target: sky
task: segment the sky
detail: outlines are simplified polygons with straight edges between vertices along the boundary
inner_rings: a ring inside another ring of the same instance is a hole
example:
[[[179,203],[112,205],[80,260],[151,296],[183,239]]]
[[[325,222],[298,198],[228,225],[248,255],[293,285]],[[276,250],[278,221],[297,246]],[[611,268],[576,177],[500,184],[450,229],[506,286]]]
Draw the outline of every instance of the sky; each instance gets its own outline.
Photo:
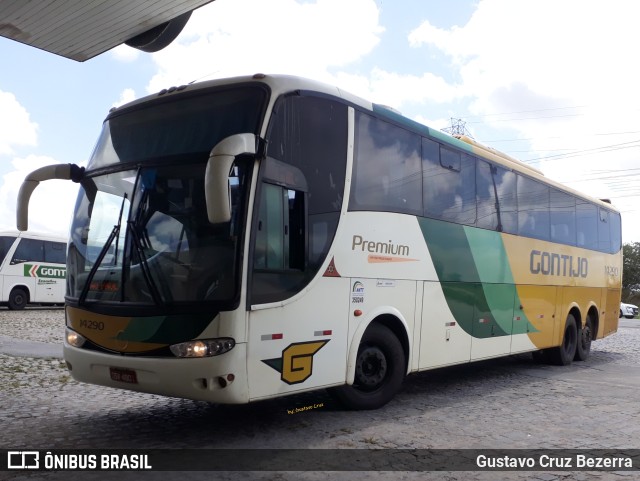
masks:
[[[451,126],[451,119],[461,119],[472,138],[532,165],[550,178],[597,198],[608,198],[622,212],[623,242],[640,242],[640,94],[640,64],[636,61],[640,35],[640,2],[631,0],[265,0],[217,0],[195,11],[182,33],[169,47],[150,55],[122,45],[82,64],[0,37],[0,229],[15,229],[15,208],[17,193],[25,175],[41,166],[58,163],[86,165],[109,108],[174,85],[251,73],[294,74],[326,82],[372,101],[388,105],[413,119],[439,130]],[[67,235],[77,189],[74,183],[48,180],[35,189],[30,206],[30,230]]]

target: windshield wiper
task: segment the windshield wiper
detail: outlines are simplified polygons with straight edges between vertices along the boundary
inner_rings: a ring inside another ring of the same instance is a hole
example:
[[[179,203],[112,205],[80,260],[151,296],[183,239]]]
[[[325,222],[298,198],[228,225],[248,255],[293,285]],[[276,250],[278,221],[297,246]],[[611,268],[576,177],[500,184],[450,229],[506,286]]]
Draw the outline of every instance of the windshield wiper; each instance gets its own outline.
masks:
[[[146,283],[150,290],[151,295],[156,305],[163,305],[164,302],[155,282],[153,279],[141,242],[139,234],[136,230],[135,221],[128,221],[128,231],[131,235],[132,242],[138,256],[140,263],[140,268]]]
[[[88,274],[87,279],[80,294],[78,302],[80,304],[84,303],[89,292],[91,283],[97,271],[114,240],[119,234],[121,227],[121,220],[127,195],[125,191],[122,201],[117,223],[114,226],[106,242],[103,246],[97,258]],[[114,254],[114,258],[117,265],[117,248]]]

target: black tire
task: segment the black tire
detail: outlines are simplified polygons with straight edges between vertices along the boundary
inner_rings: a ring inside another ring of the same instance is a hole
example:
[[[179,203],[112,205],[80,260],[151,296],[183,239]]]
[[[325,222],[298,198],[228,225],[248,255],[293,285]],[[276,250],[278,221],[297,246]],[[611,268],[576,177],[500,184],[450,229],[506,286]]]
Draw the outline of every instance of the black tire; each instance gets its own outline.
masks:
[[[580,361],[586,361],[590,354],[591,344],[594,335],[593,330],[593,322],[590,315],[588,315],[585,322],[585,326],[579,330],[577,346],[575,355],[573,360]]]
[[[9,295],[8,304],[9,309],[14,310],[20,310],[24,309],[27,304],[28,300],[28,295],[26,291],[22,288],[14,288]]]
[[[353,385],[346,385],[331,389],[330,393],[349,409],[377,409],[388,403],[398,391],[404,379],[406,371],[406,363],[404,351],[400,342],[391,330],[380,324],[372,324],[366,330],[359,347],[356,362],[356,371]]]
[[[547,350],[549,359],[552,364],[559,365],[570,365],[576,354],[578,339],[577,325],[573,315],[569,314],[566,321],[565,326],[562,343],[560,346]]]

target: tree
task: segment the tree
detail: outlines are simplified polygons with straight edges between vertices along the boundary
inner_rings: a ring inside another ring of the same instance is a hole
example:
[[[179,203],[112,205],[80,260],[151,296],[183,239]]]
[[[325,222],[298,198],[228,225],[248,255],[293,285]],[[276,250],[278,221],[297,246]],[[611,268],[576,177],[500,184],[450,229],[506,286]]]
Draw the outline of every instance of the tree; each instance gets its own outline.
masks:
[[[623,266],[622,289],[622,298],[627,300],[636,294],[640,294],[640,242],[636,242],[632,243],[625,243],[623,246]]]

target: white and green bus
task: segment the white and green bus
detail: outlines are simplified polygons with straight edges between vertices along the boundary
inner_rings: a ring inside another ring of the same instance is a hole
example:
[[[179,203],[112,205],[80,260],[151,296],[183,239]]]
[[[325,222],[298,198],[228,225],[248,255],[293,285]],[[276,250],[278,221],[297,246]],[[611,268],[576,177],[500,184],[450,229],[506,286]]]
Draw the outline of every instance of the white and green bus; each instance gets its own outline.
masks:
[[[66,259],[66,239],[50,235],[12,231],[0,231],[0,302],[13,310],[23,309],[29,303],[34,303],[51,305],[64,303],[65,289]]]
[[[111,111],[86,169],[73,165],[44,167],[26,177],[18,204],[18,228],[27,228],[28,197],[41,180],[69,179],[80,184],[69,241],[64,356],[72,376],[77,380],[120,388],[222,403],[244,403],[328,387],[349,408],[378,408],[392,399],[408,373],[529,351],[559,365],[588,358],[591,342],[617,330],[621,279],[620,215],[611,205],[563,187],[520,162],[464,138],[456,139],[333,87],[300,78],[259,74],[249,77],[213,81],[167,89]]]

